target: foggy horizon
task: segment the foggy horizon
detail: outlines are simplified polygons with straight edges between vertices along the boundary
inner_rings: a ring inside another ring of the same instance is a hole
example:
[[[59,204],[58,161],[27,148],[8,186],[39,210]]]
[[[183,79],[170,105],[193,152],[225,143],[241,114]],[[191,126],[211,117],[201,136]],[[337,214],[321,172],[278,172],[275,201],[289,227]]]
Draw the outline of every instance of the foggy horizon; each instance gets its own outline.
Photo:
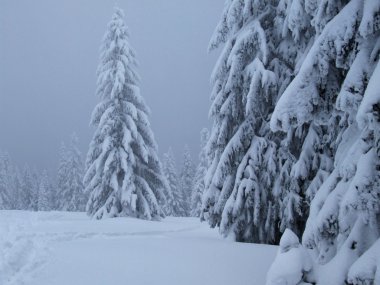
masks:
[[[95,129],[89,125],[91,113],[99,99],[95,94],[96,84],[96,72],[99,56],[99,48],[108,23],[114,11],[115,3],[106,3],[99,1],[70,1],[51,3],[46,0],[34,2],[2,0],[0,12],[0,92],[1,96],[0,113],[0,128],[3,134],[0,143],[0,149],[9,153],[13,161],[21,167],[26,163],[41,170],[46,168],[53,173],[58,165],[60,142],[68,143],[73,132],[79,137],[80,149],[84,159]],[[146,0],[142,1],[118,1],[118,6],[124,10],[130,35],[130,43],[136,51],[139,64],[138,71],[141,78],[140,87],[142,95],[151,110],[150,121],[159,149],[160,157],[171,146],[176,156],[177,163],[181,161],[184,144],[189,145],[194,162],[198,161],[200,138],[200,132],[203,127],[210,127],[208,112],[211,103],[209,99],[211,90],[209,79],[218,54],[217,51],[207,55],[207,46],[223,7],[223,1],[211,0],[195,2],[178,3],[174,0],[159,1]]]

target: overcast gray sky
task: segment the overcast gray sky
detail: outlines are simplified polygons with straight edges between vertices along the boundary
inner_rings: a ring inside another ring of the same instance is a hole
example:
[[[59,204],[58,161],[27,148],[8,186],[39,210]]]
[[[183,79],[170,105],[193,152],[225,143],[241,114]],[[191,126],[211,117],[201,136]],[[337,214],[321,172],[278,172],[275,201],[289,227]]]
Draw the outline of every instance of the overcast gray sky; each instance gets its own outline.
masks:
[[[73,130],[79,135],[81,151],[85,157],[94,129],[88,125],[91,113],[98,100],[95,95],[96,70],[99,56],[99,46],[108,22],[111,18],[116,1],[92,0],[66,0],[62,1],[40,0],[0,0],[0,148],[9,152],[15,162],[19,164],[28,163],[38,167],[56,169],[60,142],[68,140]],[[217,54],[207,54],[207,45],[223,8],[223,0],[118,0],[118,5],[124,9],[131,36],[130,40],[136,51],[140,63],[139,72],[142,78],[141,91],[152,111],[151,122],[161,155],[171,145],[177,156],[181,156],[184,144],[188,143],[196,160],[199,149],[199,132],[203,126],[208,126],[209,95],[211,88],[209,79]]]

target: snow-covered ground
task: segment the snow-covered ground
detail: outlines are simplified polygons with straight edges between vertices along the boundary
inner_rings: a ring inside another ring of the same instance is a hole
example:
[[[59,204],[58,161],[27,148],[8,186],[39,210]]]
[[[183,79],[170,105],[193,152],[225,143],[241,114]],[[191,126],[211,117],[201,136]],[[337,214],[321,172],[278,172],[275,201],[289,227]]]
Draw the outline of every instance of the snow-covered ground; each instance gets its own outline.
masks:
[[[167,218],[159,222],[144,221],[130,218],[118,218],[99,221],[91,220],[83,213],[47,212],[0,211],[0,285],[26,285],[104,285],[108,284],[183,285],[221,285],[225,284],[244,285],[261,285],[265,283],[265,275],[276,253],[276,247],[270,246],[237,243],[223,239],[216,230],[209,229],[208,225],[193,218]]]

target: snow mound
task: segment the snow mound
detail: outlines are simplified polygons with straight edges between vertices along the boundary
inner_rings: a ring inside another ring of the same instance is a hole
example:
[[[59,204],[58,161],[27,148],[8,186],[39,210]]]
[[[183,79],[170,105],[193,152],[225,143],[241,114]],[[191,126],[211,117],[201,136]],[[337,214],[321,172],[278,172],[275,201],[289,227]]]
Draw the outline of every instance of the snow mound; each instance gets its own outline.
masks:
[[[286,229],[280,241],[280,247],[276,257],[267,274],[267,280],[266,285],[287,285],[308,284],[306,283],[300,283],[304,274],[310,271],[312,267],[311,260],[306,249],[302,247],[297,236],[290,230]]]

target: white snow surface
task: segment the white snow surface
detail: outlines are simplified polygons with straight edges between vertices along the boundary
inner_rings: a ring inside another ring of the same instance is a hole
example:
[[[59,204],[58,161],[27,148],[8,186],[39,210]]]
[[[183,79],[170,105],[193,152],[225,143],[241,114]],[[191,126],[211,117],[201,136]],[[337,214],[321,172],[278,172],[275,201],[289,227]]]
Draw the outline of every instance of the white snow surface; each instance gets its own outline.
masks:
[[[0,211],[0,285],[67,285],[144,284],[167,285],[208,284],[260,285],[265,283],[265,276],[278,248],[273,246],[239,243],[223,239],[216,230],[210,229],[206,223],[201,224],[197,218],[180,218],[168,217],[161,221],[148,221],[131,218],[118,218],[99,220],[89,219],[85,213],[6,211]]]

